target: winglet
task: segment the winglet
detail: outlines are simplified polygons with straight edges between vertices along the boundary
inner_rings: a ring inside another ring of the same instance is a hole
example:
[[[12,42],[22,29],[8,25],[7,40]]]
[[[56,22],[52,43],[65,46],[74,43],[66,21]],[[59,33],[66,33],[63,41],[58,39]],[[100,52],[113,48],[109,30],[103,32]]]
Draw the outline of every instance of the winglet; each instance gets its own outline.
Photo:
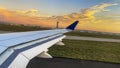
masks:
[[[80,21],[76,21],[67,27],[65,28],[67,29],[74,30],[76,26],[79,22]]]

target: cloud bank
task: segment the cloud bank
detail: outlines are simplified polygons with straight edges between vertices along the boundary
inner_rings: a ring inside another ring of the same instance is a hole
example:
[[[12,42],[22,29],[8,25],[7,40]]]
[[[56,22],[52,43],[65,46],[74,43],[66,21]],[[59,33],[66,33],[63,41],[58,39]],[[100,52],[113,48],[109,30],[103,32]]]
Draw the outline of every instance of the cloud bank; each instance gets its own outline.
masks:
[[[4,7],[0,7],[0,21],[10,22],[16,24],[24,24],[35,25],[39,25],[45,27],[55,27],[57,21],[61,22],[60,23],[60,26],[63,27],[65,27],[72,22],[76,20],[79,20],[81,24],[78,24],[80,25],[76,28],[79,29],[93,29],[89,27],[85,28],[86,22],[89,26],[90,25],[93,23],[103,22],[101,21],[103,20],[98,20],[96,16],[94,15],[100,12],[106,12],[111,11],[105,8],[107,7],[117,5],[119,4],[115,3],[113,4],[105,3],[101,3],[103,4],[96,5],[89,8],[81,9],[81,11],[79,12],[75,12],[70,14],[58,16],[47,17],[42,17],[46,14],[40,13],[40,11],[36,9],[24,10],[25,11],[21,10],[11,10]],[[47,14],[45,15],[47,16]],[[90,22],[91,24],[89,24]],[[94,24],[93,25],[94,27]]]

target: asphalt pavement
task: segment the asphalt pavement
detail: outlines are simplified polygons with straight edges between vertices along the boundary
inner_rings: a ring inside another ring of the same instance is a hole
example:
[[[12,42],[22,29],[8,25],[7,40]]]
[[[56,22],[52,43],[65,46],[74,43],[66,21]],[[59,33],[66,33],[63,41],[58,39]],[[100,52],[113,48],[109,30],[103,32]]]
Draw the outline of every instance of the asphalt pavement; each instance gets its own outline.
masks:
[[[31,60],[27,67],[28,68],[120,68],[120,64],[113,64],[115,63],[111,64],[113,63],[99,62],[95,61],[83,60],[79,60],[64,58],[57,58],[47,59],[39,58],[35,58]]]
[[[68,36],[64,39],[77,40],[81,40],[94,41],[107,42],[120,42],[120,39],[114,39],[102,38],[89,37],[77,36]]]
[[[7,33],[12,33],[9,31],[0,31],[0,34]]]

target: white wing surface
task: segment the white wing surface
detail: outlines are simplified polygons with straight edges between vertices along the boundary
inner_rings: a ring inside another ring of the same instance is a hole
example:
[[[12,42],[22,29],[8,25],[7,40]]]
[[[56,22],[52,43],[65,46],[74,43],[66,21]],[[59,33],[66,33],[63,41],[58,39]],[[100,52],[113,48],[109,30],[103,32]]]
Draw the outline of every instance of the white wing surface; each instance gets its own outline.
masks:
[[[63,34],[72,30],[74,30],[74,29],[78,23],[78,21],[75,21],[74,23],[69,26],[65,29],[61,29],[49,30],[37,31],[21,32],[12,33],[4,34],[0,34],[0,68],[26,68],[27,65],[31,59],[37,56],[43,58],[52,58],[52,56],[47,53],[49,47],[53,46],[53,45],[58,43],[62,45],[62,39],[66,36],[64,35]]]

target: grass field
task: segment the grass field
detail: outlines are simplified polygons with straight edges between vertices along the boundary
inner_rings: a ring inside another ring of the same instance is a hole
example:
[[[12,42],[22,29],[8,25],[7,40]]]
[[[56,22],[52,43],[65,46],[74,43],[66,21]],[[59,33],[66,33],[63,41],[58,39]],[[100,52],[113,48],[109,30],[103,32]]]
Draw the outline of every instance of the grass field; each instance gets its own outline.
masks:
[[[52,56],[57,57],[63,57],[68,58],[79,59],[90,60],[94,60],[107,62],[120,63],[120,43],[114,43],[102,42],[86,41],[69,40],[68,40],[63,40],[63,42],[67,45],[63,46],[54,46],[50,48],[49,52]]]
[[[79,36],[92,37],[103,38],[107,38],[120,39],[120,35],[114,35],[104,34],[98,33],[94,33],[82,32],[74,31],[72,32],[66,33],[66,35],[75,36]]]

